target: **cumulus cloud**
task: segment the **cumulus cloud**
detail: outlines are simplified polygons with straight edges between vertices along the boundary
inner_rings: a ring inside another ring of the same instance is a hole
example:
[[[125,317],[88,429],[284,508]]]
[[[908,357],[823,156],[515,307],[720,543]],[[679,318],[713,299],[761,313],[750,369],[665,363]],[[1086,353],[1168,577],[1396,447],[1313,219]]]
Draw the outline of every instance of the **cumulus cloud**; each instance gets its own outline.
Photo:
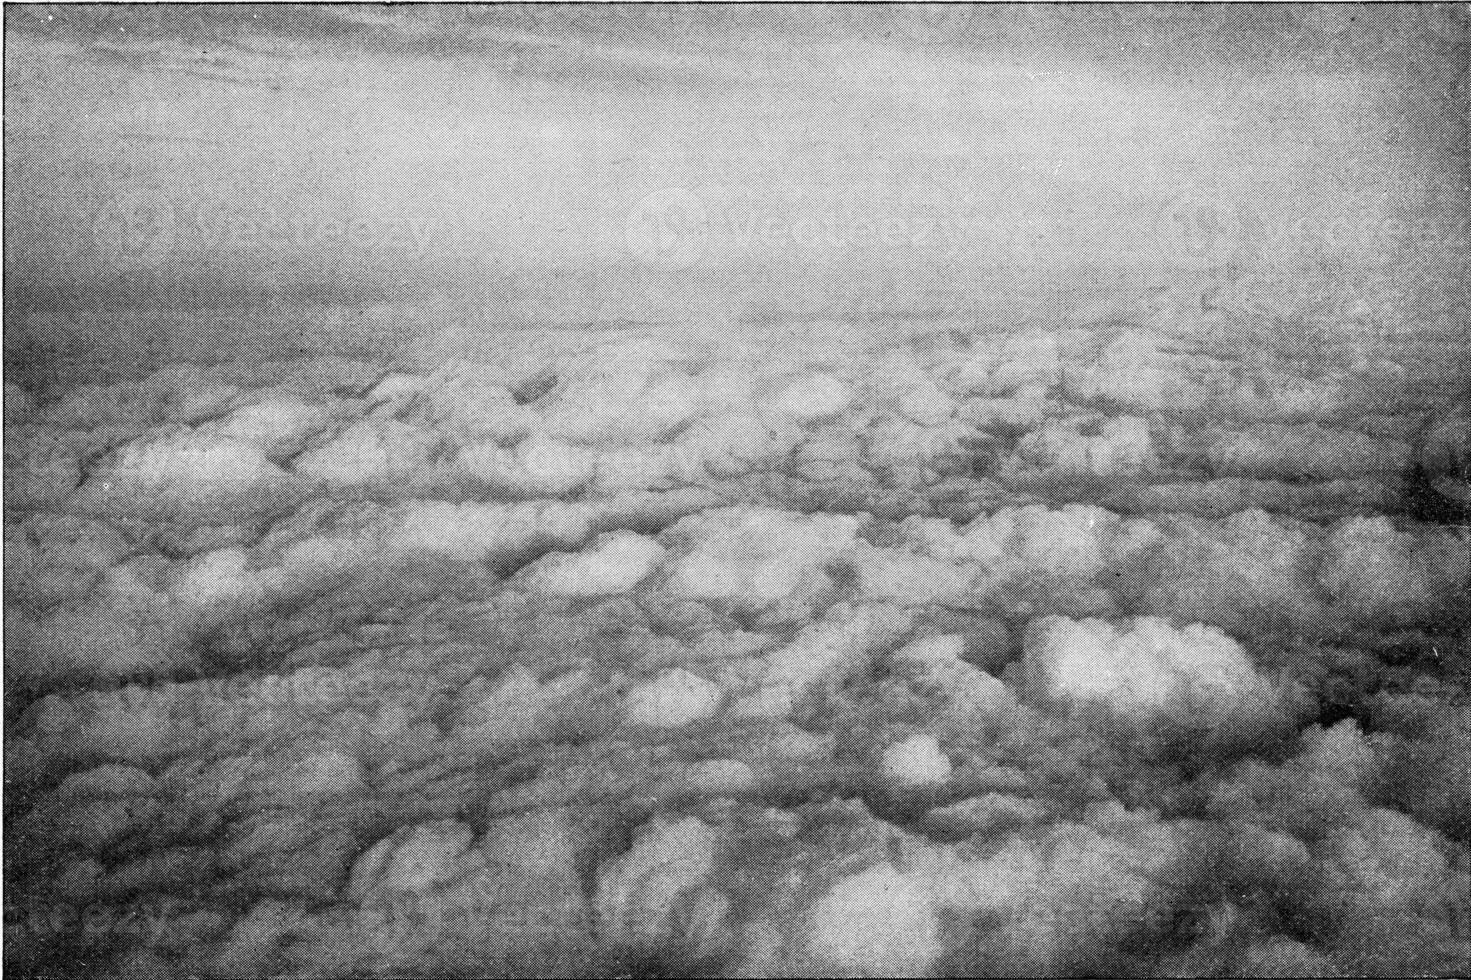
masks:
[[[1139,417],[1121,416],[1103,420],[1083,418],[1075,422],[1048,422],[1022,439],[1017,448],[1017,454],[1021,461],[1040,470],[1071,476],[1086,475],[1103,478],[1137,475],[1153,467],[1155,458],[1147,423]]]
[[[732,509],[687,517],[667,533],[683,553],[671,557],[667,588],[673,595],[684,598],[723,602],[742,608],[757,608],[791,597],[811,598],[831,583],[824,566],[853,545],[859,519],[844,515],[795,515],[771,509]]]
[[[285,396],[251,403],[241,407],[207,428],[223,438],[259,444],[266,455],[274,459],[291,456],[300,449],[307,438],[325,427],[330,417],[327,409],[295,397]]]
[[[1332,529],[1326,543],[1328,554],[1318,574],[1321,583],[1342,607],[1361,620],[1372,619],[1381,622],[1421,622],[1456,616],[1455,605],[1467,586],[1467,569],[1471,567],[1471,538],[1463,533],[1432,532],[1420,535],[1399,531],[1383,516],[1347,518]]]
[[[948,780],[952,772],[952,765],[933,736],[920,734],[910,737],[885,749],[882,755],[881,770],[884,776],[906,786],[922,786],[942,784]]]
[[[637,724],[661,728],[674,728],[712,717],[720,706],[722,695],[719,685],[679,668],[673,668],[634,688],[628,696],[626,709],[629,720]]]
[[[1238,512],[1221,521],[1180,520],[1172,524],[1137,577],[1125,579],[1125,589],[1135,593],[1143,608],[1155,614],[1196,620],[1247,634],[1289,624],[1310,633],[1332,623],[1320,614],[1321,599],[1313,579],[1313,569],[1321,557],[1321,543],[1316,528],[1274,518],[1259,509]]]
[[[674,956],[697,961],[708,957],[726,934],[725,917],[729,903],[719,891],[703,887],[717,859],[720,839],[717,831],[697,818],[689,817],[676,821],[657,820],[641,829],[631,850],[605,864],[599,871],[595,901],[602,931],[614,945],[641,951],[668,953],[671,945],[678,949]]]
[[[830,963],[838,975],[895,976],[923,975],[930,968],[940,951],[940,921],[930,893],[885,863],[839,881],[813,908],[809,945],[818,958]]]
[[[427,462],[438,441],[430,432],[394,419],[359,422],[329,442],[307,453],[296,461],[295,471],[309,479],[350,486],[379,481],[403,481],[412,476]]]
[[[1451,973],[1463,962],[1471,744],[1464,700],[1466,533],[1414,507],[1408,467],[1450,478],[1464,418],[1412,389],[1381,398],[1394,371],[1343,355],[1306,374],[1268,352],[1235,351],[1197,303],[1167,323],[1077,320],[1055,329],[816,333],[802,346],[780,329],[743,325],[740,342],[651,326],[499,335],[495,346],[428,365],[320,361],[166,367],[139,382],[6,393],[7,777],[16,795],[6,966],[38,974],[81,948],[102,975],[577,975],[620,971],[751,975]]]
[[[598,455],[584,448],[541,436],[532,436],[523,440],[511,451],[492,441],[473,443],[462,449],[458,456],[459,466],[472,476],[504,491],[522,496],[560,495],[580,488],[590,481],[597,472]]]
[[[620,594],[633,588],[650,575],[662,560],[665,550],[656,540],[627,532],[615,532],[602,536],[581,552],[551,554],[528,567],[525,574],[525,583],[534,591],[567,597],[590,597]]]
[[[1265,713],[1271,699],[1271,691],[1240,646],[1220,630],[1195,623],[1177,630],[1164,620],[1146,616],[1121,628],[1097,619],[1077,621],[1051,615],[1032,622],[1027,635],[1023,665],[1026,693],[1040,703],[1058,705],[1070,710],[1099,706],[1123,718],[1143,720],[1164,716],[1176,721],[1218,725],[1231,714]]]

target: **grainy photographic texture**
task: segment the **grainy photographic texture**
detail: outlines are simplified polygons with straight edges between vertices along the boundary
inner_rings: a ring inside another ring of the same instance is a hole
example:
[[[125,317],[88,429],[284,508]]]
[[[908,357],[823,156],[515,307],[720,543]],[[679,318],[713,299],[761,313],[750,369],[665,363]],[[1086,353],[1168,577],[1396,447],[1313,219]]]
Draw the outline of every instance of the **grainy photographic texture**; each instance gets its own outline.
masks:
[[[4,73],[5,967],[10,976],[210,977],[767,975],[1460,975],[1470,974],[1471,702],[1468,698],[1468,19],[1466,6],[83,6],[7,6]]]

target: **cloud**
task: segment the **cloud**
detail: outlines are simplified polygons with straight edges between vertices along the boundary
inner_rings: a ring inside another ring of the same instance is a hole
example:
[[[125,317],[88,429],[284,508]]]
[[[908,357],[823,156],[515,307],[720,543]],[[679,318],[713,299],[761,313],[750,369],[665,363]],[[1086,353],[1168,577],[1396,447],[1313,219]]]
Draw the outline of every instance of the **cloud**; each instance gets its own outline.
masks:
[[[23,308],[29,331],[71,354],[56,370],[16,347],[6,386],[7,897],[6,967],[39,974],[84,948],[99,975],[1071,974],[1452,973],[1464,962],[1468,832],[1464,530],[1423,502],[1424,484],[1456,479],[1465,419],[1444,400],[1464,380],[1462,315],[1335,265],[1282,282],[1198,269],[1156,293],[1101,262],[1071,267],[1065,295],[959,252],[881,246],[884,223],[1003,189],[999,210],[1068,226],[1067,250],[1108,228],[1067,224],[1092,200],[1139,215],[1176,160],[1214,143],[1251,179],[1191,189],[1186,216],[1247,200],[1278,134],[1234,135],[1225,118],[1291,129],[1312,113],[1336,157],[1382,134],[1379,117],[1347,122],[1387,79],[1383,64],[1345,69],[1360,40],[1234,30],[1237,16],[1140,12],[1164,26],[1100,26],[1108,12],[966,11],[973,23],[926,19],[937,11],[285,11],[239,7],[217,13],[26,8],[12,22],[22,191],[53,181],[15,221],[44,287],[76,299],[77,315]],[[671,187],[803,230],[680,272],[637,265],[623,221],[640,200]],[[129,254],[96,269],[97,216],[125,183],[127,202],[162,199],[184,218],[269,203],[255,232]],[[867,246],[813,244],[825,181],[875,226]],[[1277,79],[1242,84],[1205,55],[1178,85],[1159,65],[1213,39]],[[209,84],[190,72],[284,79],[280,93]],[[1315,149],[1282,165],[1293,218]],[[993,321],[933,283],[1005,297]],[[1119,136],[1109,174],[1078,164],[1104,136]],[[501,293],[576,326],[506,316]],[[416,306],[390,301],[448,284],[461,292]],[[433,238],[452,215],[475,230],[457,242]],[[1322,73],[1289,70],[1313,49],[1331,54]],[[128,297],[152,319],[141,331],[111,300]],[[932,196],[884,198],[893,187],[933,184]],[[542,296],[529,268],[559,270]],[[749,63],[757,82],[721,88]],[[560,239],[535,222],[577,225]]]

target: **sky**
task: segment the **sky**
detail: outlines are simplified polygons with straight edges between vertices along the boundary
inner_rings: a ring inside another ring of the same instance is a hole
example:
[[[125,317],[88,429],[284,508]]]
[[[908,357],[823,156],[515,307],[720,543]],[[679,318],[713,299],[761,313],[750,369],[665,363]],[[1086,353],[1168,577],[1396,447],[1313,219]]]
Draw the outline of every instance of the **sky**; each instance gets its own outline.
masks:
[[[493,322],[553,322],[800,315],[841,317],[924,316],[1027,281],[1100,278],[1131,271],[1236,267],[1444,266],[1464,251],[1467,184],[1467,18],[1464,6],[1182,7],[582,7],[125,5],[7,7],[5,68],[6,310],[23,318],[268,306],[468,309]]]

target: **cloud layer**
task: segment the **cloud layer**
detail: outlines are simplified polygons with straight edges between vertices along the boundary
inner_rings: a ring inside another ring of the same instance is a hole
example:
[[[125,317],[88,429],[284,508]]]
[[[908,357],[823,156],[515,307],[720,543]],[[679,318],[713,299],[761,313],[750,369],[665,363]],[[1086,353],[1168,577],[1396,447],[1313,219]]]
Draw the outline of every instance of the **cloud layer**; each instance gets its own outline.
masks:
[[[521,332],[426,362],[293,361],[169,366],[138,382],[42,391],[6,384],[7,778],[11,781],[8,964],[41,973],[85,960],[107,975],[575,974],[651,970],[751,975],[1161,973],[1166,974],[1453,973],[1466,958],[1467,743],[1464,528],[1419,518],[1412,470],[1448,488],[1465,479],[1464,412],[1447,408],[1460,339],[1387,342],[1335,325],[1311,372],[1293,359],[1290,337],[1248,349],[1233,341],[1254,313],[1156,300],[1048,332],[815,327],[796,345],[781,327],[710,338],[688,328]]]

